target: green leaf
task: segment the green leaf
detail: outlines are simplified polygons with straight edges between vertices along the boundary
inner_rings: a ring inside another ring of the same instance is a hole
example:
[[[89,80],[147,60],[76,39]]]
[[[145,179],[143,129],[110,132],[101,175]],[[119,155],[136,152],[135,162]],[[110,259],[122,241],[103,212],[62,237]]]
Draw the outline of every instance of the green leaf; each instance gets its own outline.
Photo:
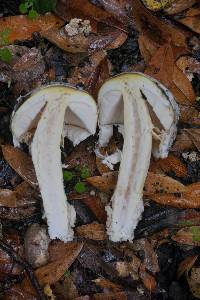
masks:
[[[11,30],[10,28],[6,28],[0,32],[0,44],[4,46],[8,44],[9,44],[9,33],[10,35]]]
[[[81,170],[80,176],[82,179],[86,179],[86,178],[90,177],[90,172],[89,168],[84,166]]]
[[[74,176],[72,172],[68,171],[65,170],[63,173],[63,177],[66,182],[67,182],[71,181]]]
[[[82,193],[86,191],[86,187],[84,183],[82,182],[77,182],[75,186],[74,187],[75,191],[78,193]]]
[[[33,0],[34,6],[34,7],[37,11],[39,13],[43,14],[47,12],[53,11],[54,10],[56,6],[56,2],[58,1],[55,0]]]
[[[36,19],[39,15],[36,10],[32,9],[31,9],[28,14],[28,18],[32,19]]]
[[[3,48],[1,49],[0,50],[0,60],[1,60],[6,63],[10,63],[12,59],[12,54],[8,48]]]
[[[28,9],[26,3],[22,3],[19,5],[19,9],[20,13],[24,14],[28,13]]]

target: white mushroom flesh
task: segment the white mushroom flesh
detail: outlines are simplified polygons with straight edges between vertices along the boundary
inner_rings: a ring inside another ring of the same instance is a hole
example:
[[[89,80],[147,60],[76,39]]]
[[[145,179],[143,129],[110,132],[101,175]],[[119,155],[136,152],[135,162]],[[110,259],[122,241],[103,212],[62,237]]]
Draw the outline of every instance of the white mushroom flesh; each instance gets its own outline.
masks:
[[[63,133],[75,144],[77,144],[88,136],[95,133],[97,120],[97,110],[95,102],[89,94],[66,86],[55,85],[45,87],[40,90],[34,92],[28,100],[19,107],[17,111],[13,114],[12,119],[11,127],[15,141],[19,144],[24,134],[34,126],[36,127],[31,147],[32,158],[36,173],[43,201],[44,210],[48,225],[50,238],[53,239],[57,238],[65,242],[69,241],[73,239],[73,232],[72,227],[74,226],[76,214],[74,208],[68,204],[64,189],[63,180],[61,157],[60,145]]]

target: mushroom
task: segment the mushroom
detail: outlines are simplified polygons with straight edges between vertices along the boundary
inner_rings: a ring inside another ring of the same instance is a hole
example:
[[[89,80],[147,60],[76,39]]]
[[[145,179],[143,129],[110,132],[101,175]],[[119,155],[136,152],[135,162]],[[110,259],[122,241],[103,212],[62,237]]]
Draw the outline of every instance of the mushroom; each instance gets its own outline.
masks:
[[[28,132],[32,132],[33,138],[30,145],[30,149],[35,170],[43,201],[44,210],[47,220],[50,238],[53,239],[58,238],[65,242],[69,241],[73,239],[73,228],[75,220],[75,211],[73,207],[67,203],[63,182],[61,155],[60,146],[61,138],[66,136],[76,145],[92,134],[96,133],[97,113],[97,108],[94,99],[87,93],[62,84],[52,84],[54,85],[44,86],[32,92],[24,103],[13,112],[11,123],[11,128],[13,136],[14,145],[19,146],[21,141],[24,141],[24,137]]]
[[[98,95],[99,117],[99,147],[106,146],[110,139],[113,133],[113,125],[120,126],[120,132],[123,132],[124,142],[117,184],[111,199],[111,204],[106,207],[108,216],[107,225],[107,231],[109,236],[112,241],[131,241],[134,237],[134,231],[143,211],[143,203],[142,199],[143,189],[149,166],[151,154],[151,150],[155,157],[166,157],[176,135],[176,126],[179,114],[179,109],[171,93],[161,84],[156,80],[140,73],[125,73],[110,79],[104,83],[100,90]]]

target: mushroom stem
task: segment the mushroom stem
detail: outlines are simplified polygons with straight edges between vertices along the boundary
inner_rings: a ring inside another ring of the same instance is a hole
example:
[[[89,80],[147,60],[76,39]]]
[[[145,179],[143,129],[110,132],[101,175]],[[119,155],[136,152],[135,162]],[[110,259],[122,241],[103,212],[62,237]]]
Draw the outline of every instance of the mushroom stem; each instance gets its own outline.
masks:
[[[73,207],[67,203],[66,195],[64,190],[60,146],[66,109],[70,103],[65,95],[53,101],[49,101],[46,105],[37,126],[31,146],[32,157],[43,201],[44,208],[48,223],[49,229],[49,234],[51,239],[57,238],[62,240],[65,242],[69,241],[73,239],[73,232],[72,228],[74,225],[76,213]]]
[[[121,241],[132,240],[134,237],[134,230],[136,227],[143,211],[143,203],[142,198],[143,188],[148,170],[150,161],[152,145],[152,129],[153,127],[145,100],[141,96],[139,89],[132,90],[125,82],[122,93],[124,106],[124,142],[120,167],[118,181],[113,195],[111,201],[113,207],[107,206],[106,208],[108,216],[107,225],[107,231],[109,236],[112,241]]]

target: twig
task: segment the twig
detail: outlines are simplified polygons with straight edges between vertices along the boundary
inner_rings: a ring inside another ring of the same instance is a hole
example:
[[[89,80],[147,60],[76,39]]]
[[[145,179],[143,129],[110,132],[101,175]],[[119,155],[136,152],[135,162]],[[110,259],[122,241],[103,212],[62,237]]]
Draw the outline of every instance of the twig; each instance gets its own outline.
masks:
[[[0,241],[0,248],[7,253],[8,253],[10,257],[12,257],[13,260],[23,266],[33,286],[37,293],[38,297],[39,300],[47,300],[47,299],[36,277],[35,276],[33,271],[30,265],[23,259],[18,255],[12,247],[1,240]]]

